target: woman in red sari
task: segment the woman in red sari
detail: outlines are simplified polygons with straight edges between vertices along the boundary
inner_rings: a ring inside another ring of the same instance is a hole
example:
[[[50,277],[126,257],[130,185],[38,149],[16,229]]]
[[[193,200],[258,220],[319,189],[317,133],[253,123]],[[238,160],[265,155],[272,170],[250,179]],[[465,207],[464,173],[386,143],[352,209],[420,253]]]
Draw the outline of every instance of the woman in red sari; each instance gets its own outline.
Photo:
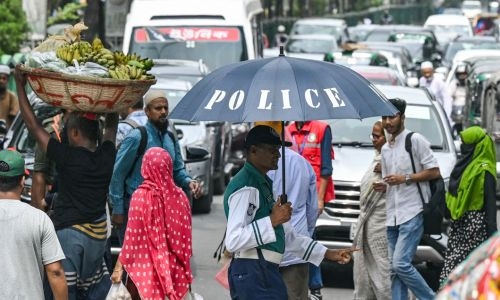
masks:
[[[182,189],[176,186],[173,180],[173,167],[171,158],[167,151],[158,147],[154,147],[147,150],[144,156],[141,171],[144,181],[132,195],[128,216],[129,220],[127,227],[123,246],[111,278],[114,283],[120,283],[124,268],[129,277],[136,286],[141,299],[160,300],[174,300],[183,299],[188,292],[193,278],[190,265],[190,260],[192,253],[191,208],[188,200]]]

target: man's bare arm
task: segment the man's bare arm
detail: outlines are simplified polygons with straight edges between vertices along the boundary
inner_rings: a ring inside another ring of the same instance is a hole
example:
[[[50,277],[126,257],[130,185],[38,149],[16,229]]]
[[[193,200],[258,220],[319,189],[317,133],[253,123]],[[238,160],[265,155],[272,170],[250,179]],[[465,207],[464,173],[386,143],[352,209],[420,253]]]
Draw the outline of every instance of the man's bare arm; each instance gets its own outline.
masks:
[[[67,283],[63,267],[61,261],[58,261],[50,264],[45,265],[46,274],[55,300],[68,300],[68,290]]]

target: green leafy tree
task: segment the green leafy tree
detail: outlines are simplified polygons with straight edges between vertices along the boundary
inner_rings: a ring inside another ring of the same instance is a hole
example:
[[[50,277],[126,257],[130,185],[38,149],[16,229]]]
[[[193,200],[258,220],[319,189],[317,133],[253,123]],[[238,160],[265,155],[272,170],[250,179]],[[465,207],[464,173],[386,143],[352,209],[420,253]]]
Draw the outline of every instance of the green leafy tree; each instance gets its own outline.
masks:
[[[63,7],[59,7],[56,12],[55,15],[48,18],[47,25],[52,25],[62,23],[67,23],[72,24],[77,23],[80,19],[80,13],[86,6],[81,4],[72,2],[67,4]]]
[[[2,0],[0,3],[0,25],[0,55],[5,54],[12,54],[19,51],[20,46],[25,39],[29,29],[25,14],[22,7],[22,1],[18,0]]]

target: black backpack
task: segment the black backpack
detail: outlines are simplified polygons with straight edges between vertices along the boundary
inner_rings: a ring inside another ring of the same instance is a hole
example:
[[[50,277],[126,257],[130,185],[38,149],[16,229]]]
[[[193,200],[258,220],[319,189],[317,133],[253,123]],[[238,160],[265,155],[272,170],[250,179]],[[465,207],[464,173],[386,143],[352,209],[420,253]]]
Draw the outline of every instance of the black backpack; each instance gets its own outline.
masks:
[[[442,229],[443,217],[449,218],[449,211],[446,205],[446,191],[443,178],[441,176],[437,178],[429,181],[431,192],[431,197],[428,203],[425,203],[421,188],[418,182],[416,182],[417,186],[422,201],[424,212],[423,210],[424,222],[424,234],[441,235]],[[415,164],[412,153],[412,145],[411,138],[414,132],[410,132],[406,137],[405,144],[405,150],[409,153],[414,174],[416,172]]]

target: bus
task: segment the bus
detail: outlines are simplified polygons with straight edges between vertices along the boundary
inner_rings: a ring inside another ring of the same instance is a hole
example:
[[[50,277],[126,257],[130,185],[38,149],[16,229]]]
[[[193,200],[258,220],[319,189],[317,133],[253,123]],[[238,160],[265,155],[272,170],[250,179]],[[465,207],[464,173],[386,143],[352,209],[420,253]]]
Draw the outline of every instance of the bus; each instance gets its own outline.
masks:
[[[263,53],[263,37],[262,16],[263,10],[259,0],[133,0],[127,19],[124,34],[123,53],[135,54],[153,59],[168,59],[202,61],[211,70],[227,64],[262,57]]]

